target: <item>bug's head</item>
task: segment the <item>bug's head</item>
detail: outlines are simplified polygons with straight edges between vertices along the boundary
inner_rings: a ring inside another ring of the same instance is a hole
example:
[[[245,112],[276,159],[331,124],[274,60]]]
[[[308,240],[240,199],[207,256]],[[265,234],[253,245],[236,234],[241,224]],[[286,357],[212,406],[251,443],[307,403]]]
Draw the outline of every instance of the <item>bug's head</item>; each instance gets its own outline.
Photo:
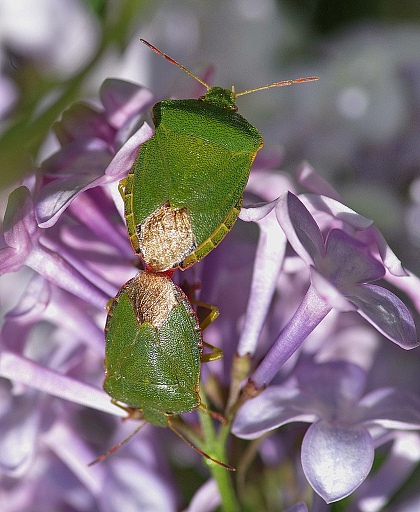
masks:
[[[235,95],[233,91],[219,87],[212,87],[207,90],[205,95],[199,98],[218,107],[223,108],[229,110],[237,110],[237,107],[235,103]]]

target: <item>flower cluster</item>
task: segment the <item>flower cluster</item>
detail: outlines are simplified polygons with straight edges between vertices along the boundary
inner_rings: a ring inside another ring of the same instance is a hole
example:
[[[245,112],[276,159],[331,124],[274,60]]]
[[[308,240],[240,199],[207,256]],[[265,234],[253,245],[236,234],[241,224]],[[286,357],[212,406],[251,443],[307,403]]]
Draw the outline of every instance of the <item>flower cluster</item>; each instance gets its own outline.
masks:
[[[200,263],[202,297],[219,306],[221,317],[206,330],[206,339],[224,349],[224,362],[211,363],[201,376],[208,396],[225,414],[232,447],[232,463],[242,469],[247,458],[238,439],[259,439],[254,451],[267,467],[287,464],[297,467],[294,484],[299,491],[291,495],[284,481],[283,510],[305,512],[309,484],[327,504],[352,494],[354,507],[370,502],[370,511],[379,510],[420,459],[420,396],[394,386],[377,386],[371,376],[376,357],[386,339],[406,350],[419,346],[411,308],[420,313],[419,279],[405,270],[372,222],[344,205],[338,193],[305,163],[298,171],[297,184],[269,168],[270,161],[256,158],[240,219],[257,224],[260,234],[256,251],[249,239],[240,239],[238,229]],[[53,127],[61,148],[41,164],[39,171],[10,194],[3,227],[4,244],[0,251],[0,273],[14,304],[4,317],[0,335],[1,410],[0,464],[2,492],[10,510],[26,510],[35,502],[40,510],[68,509],[118,511],[130,504],[134,510],[175,510],[182,505],[182,495],[170,471],[196,464],[196,453],[174,442],[163,429],[149,428],[101,465],[86,466],[113,442],[121,440],[132,428],[127,421],[115,428],[108,416],[126,416],[102,390],[104,345],[103,332],[107,303],[138,269],[127,237],[118,181],[126,176],[142,143],[154,133],[146,116],[154,96],[145,88],[118,80],[107,80],[101,88],[101,109],[82,103],[73,105]],[[187,510],[212,510],[219,505],[248,499],[247,490],[237,499],[221,485],[216,473],[208,480],[198,463],[201,486]],[[393,445],[376,476],[369,476],[377,446]],[[294,430],[266,433],[293,422],[312,423],[303,435],[301,425]],[[389,287],[410,297],[409,308]],[[391,468],[403,459],[403,470],[395,472]],[[288,447],[291,441],[300,448],[293,454]],[[381,475],[387,485],[376,490]],[[59,479],[63,487],[48,484]],[[298,185],[308,192],[296,194]]]

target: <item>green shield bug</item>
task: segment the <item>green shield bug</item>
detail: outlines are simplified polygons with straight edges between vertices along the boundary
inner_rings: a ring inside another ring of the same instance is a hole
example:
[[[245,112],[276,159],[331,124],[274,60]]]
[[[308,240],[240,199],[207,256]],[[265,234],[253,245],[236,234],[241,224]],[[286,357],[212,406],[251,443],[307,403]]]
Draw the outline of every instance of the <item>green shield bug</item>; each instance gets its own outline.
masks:
[[[211,87],[183,66],[146,41],[140,40],[154,51],[189,74],[208,89],[205,95],[197,99],[159,101],[153,106],[154,136],[141,146],[138,156],[126,179],[121,182],[121,189],[124,199],[128,234],[134,251],[142,257],[147,269],[162,272],[177,268],[186,269],[201,259],[219,244],[235,223],[241,207],[243,192],[249,177],[250,170],[257,153],[263,147],[263,139],[259,131],[238,113],[235,101],[239,96],[264,89],[318,79],[311,77],[279,82],[240,92],[216,87]]]
[[[201,325],[187,296],[166,274],[141,271],[120,289],[110,306],[105,328],[106,345],[104,390],[112,397],[113,401],[129,412],[129,417],[140,418],[155,425],[163,427],[168,426],[179,436],[202,455],[230,470],[234,468],[207,455],[190,442],[173,424],[173,416],[195,410],[200,407],[209,412],[201,402],[199,391],[200,368],[202,360],[213,360],[221,357],[221,352],[217,348],[215,353],[203,357],[203,345],[202,330],[219,314],[215,307]],[[95,461],[101,460],[118,448],[121,443]],[[143,425],[142,425],[123,443],[132,437]]]

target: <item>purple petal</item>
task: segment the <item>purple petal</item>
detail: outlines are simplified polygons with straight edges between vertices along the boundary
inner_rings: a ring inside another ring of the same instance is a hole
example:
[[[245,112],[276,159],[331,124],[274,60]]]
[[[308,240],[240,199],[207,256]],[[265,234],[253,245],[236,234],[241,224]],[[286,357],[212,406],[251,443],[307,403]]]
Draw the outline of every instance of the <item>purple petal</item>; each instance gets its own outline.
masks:
[[[120,408],[112,404],[109,396],[103,391],[47,368],[32,361],[7,351],[3,350],[0,355],[0,376],[26,385],[55,396],[118,416],[124,417],[128,414]]]
[[[20,252],[10,247],[0,248],[0,275],[11,272],[17,272],[21,268],[25,261],[26,257],[25,253]]]
[[[3,228],[5,241],[8,246],[17,249],[22,253],[29,252],[29,246],[40,237],[40,231],[35,220],[32,200],[31,195],[27,187],[21,186],[16,189],[10,194],[4,218]]]
[[[38,245],[31,250],[24,263],[53,283],[91,304],[101,310],[105,307],[110,295],[112,296],[115,291],[114,285],[104,280],[97,274],[87,268],[83,268],[83,274],[77,270],[77,268],[59,254],[45,247]],[[96,282],[109,288],[109,293],[101,289],[95,284]]]
[[[288,240],[296,252],[305,262],[308,266],[311,265],[315,258],[317,259],[325,254],[324,240],[317,224],[309,212],[300,200],[289,191],[283,194],[279,199],[276,209],[277,220],[284,231]]]
[[[242,219],[247,218],[258,222],[260,233],[254,264],[250,294],[241,335],[237,348],[237,352],[239,356],[251,355],[255,353],[258,341],[265,320],[270,307],[277,283],[277,278],[284,260],[286,245],[286,238],[277,221],[273,209],[268,212],[265,216],[261,216],[269,207],[274,208],[274,201],[265,205],[241,210]]]
[[[91,183],[96,177],[86,175],[80,177],[74,176],[70,178],[53,182],[43,188],[37,200],[36,211],[39,226],[43,228],[47,228],[54,225],[72,201],[81,192],[87,188],[87,185]]]
[[[318,294],[313,286],[310,286],[297,310],[281,332],[273,345],[249,379],[249,385],[259,390],[267,386],[275,376],[286,361],[296,352],[303,342],[312,332],[332,309]]]
[[[4,231],[4,238],[8,247],[0,249],[0,274],[19,270],[32,250],[32,246],[37,243],[41,232],[38,227],[35,218],[32,200],[29,190],[23,186],[16,189],[10,194],[5,214],[3,227]]]
[[[109,148],[103,141],[95,140],[82,145],[78,144],[69,145],[46,160],[41,168],[45,176],[52,175],[53,180],[42,186],[35,202],[36,212],[39,226],[44,228],[53,226],[73,199],[81,192],[93,184],[97,178],[101,177],[112,158]]]
[[[320,261],[316,261],[318,270],[331,280],[339,289],[345,290],[347,286],[351,286],[356,283],[363,283],[379,279],[385,275],[385,269],[381,263],[368,253],[365,245],[341,230],[334,229],[329,232],[326,242],[326,258]]]
[[[129,119],[138,113],[146,110],[154,103],[154,95],[150,90],[137,84],[114,78],[112,79],[106,79],[103,83],[100,90],[100,97],[106,111],[109,123],[114,127],[118,129],[124,125]]]
[[[117,152],[105,171],[105,175],[116,181],[126,177],[134,162],[138,154],[141,144],[150,139],[154,132],[154,128],[150,126],[146,121],[128,140]]]
[[[386,337],[401,347],[407,350],[417,347],[420,343],[417,339],[415,324],[411,314],[405,305],[396,295],[384,288],[370,284],[356,286],[347,296],[358,307],[359,313]]]
[[[363,428],[346,428],[333,425],[321,420],[309,427],[304,437],[302,445],[302,464],[305,475],[314,490],[328,503],[342,499],[352,493],[365,479],[369,473],[373,463],[374,451],[372,439],[367,429]]]
[[[111,247],[115,248],[124,259],[129,260],[132,258],[132,249],[128,239],[126,230],[121,223],[115,223],[115,206],[110,197],[106,193],[106,187],[95,187],[78,196],[69,206],[69,212],[76,218],[101,240],[105,241]]]
[[[219,489],[215,480],[211,478],[204,483],[197,491],[194,495],[188,507],[183,512],[212,512],[218,508],[221,504],[221,497]]]
[[[354,311],[358,308],[350,301],[325,277],[313,267],[310,268],[311,281],[312,285],[320,297],[332,308],[342,312]]]
[[[22,295],[19,300],[18,304],[11,310],[6,313],[5,317],[5,321],[19,321],[20,318],[25,317],[25,322],[27,322],[28,318],[33,321],[39,321],[40,315],[44,312],[50,301],[52,293],[51,287],[48,281],[47,281],[38,274],[34,274],[26,286]]]
[[[9,399],[9,411],[5,411],[0,418],[0,469],[10,476],[19,476],[25,472],[30,464],[35,451],[40,419],[40,396],[33,392],[31,392]],[[5,385],[6,380],[1,384]]]
[[[109,145],[106,142],[99,139],[86,139],[81,142],[78,141],[67,145],[52,155],[41,164],[41,168],[42,176],[47,176],[48,181],[55,178],[63,179],[74,176],[81,177],[87,176],[93,179],[101,175],[111,160],[113,155]]]
[[[382,388],[374,391],[362,398],[359,403],[360,421],[367,423],[373,422],[386,428],[395,429],[420,429],[420,398],[416,395],[391,388]]]
[[[313,411],[309,410],[309,403],[301,395],[299,389],[292,389],[281,386],[270,386],[263,391],[257,397],[247,401],[240,409],[233,423],[232,429],[232,433],[238,437],[246,439],[255,439],[267,432],[287,423],[298,421],[309,422],[315,421],[316,417]]]
[[[110,471],[107,476],[105,489],[103,489],[102,502],[100,509],[106,512],[121,512],[121,510],[144,511],[172,511],[177,509],[177,505],[175,497],[170,486],[166,483],[158,469],[156,470],[139,463],[139,461],[133,458],[115,458],[110,462]]]
[[[20,297],[18,302],[15,307],[8,311],[4,317],[1,333],[3,347],[10,348],[13,352],[20,353],[24,350],[31,330],[34,324],[41,322],[45,317],[45,312],[50,301],[53,287],[43,278],[38,274],[34,273]],[[55,313],[57,317],[57,311]]]
[[[86,445],[81,438],[80,433],[73,430],[70,426],[68,421],[64,419],[57,419],[47,431],[42,433],[42,440],[48,447],[73,473],[93,495],[100,495],[103,489],[107,474],[107,470],[104,466],[99,464],[89,467],[88,465],[95,457],[94,453],[91,448]]]
[[[311,194],[300,194],[299,197],[302,202],[308,209],[312,215],[318,217],[320,213],[326,214],[329,218],[340,221],[352,227],[357,230],[363,230],[372,225],[373,221],[364,217],[335,199],[323,195]]]
[[[72,146],[68,146],[52,156],[43,165],[44,174],[52,174],[57,179],[42,187],[36,202],[37,217],[40,227],[50,227],[54,225],[73,199],[82,192],[90,188],[115,182],[125,177],[133,164],[138,153],[140,145],[153,135],[153,129],[145,122],[140,129],[125,143],[113,157],[108,146],[104,142],[97,140],[89,142],[85,145],[76,144]]]
[[[115,135],[115,130],[109,124],[104,113],[96,110],[92,107],[82,102],[78,102],[71,106],[62,115],[62,119],[53,125],[53,129],[61,145],[66,146],[77,141],[84,143],[86,140],[95,139],[100,139],[111,145]]]
[[[319,174],[315,170],[313,167],[306,162],[303,162],[296,171],[296,178],[298,182],[312,192],[319,195],[323,195],[336,200],[337,202],[341,201],[341,196],[329,182]]]
[[[365,388],[367,376],[366,372],[356,365],[342,361],[337,361],[318,364],[310,362],[305,362],[298,364],[295,373],[298,379],[301,390],[307,394],[315,397],[336,409],[345,404],[354,403],[359,400]]]

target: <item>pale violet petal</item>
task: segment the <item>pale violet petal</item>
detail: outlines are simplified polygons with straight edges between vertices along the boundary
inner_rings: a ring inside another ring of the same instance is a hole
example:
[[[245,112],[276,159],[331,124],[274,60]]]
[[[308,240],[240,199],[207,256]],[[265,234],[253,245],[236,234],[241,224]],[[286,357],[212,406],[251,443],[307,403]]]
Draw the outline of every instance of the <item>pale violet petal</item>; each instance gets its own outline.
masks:
[[[297,168],[296,173],[296,177],[298,182],[303,186],[312,192],[316,194],[323,195],[328,197],[334,199],[339,202],[342,199],[339,193],[335,189],[328,181],[315,171],[315,170],[310,164],[306,162],[302,162],[302,164]]]
[[[420,429],[420,399],[417,395],[392,388],[382,388],[369,393],[360,400],[358,408],[358,421],[366,423],[374,423],[390,429]]]
[[[401,262],[389,246],[382,234],[374,225],[368,230],[372,233],[384,265],[392,275],[399,277],[407,276],[408,272],[404,268]]]
[[[240,409],[233,423],[232,433],[238,437],[246,439],[254,439],[259,437],[265,433],[287,423],[296,421],[313,422],[316,418],[315,414],[309,411],[305,398],[300,398],[300,390],[287,388],[283,386],[269,386],[260,395],[253,399],[247,401]]]
[[[243,221],[248,222],[257,222],[261,220],[269,214],[273,210],[277,203],[277,199],[271,202],[254,205],[251,205],[246,207],[242,207],[238,217]]]
[[[271,209],[266,216],[259,218],[258,211],[262,212],[264,207],[246,208],[247,213],[253,214],[260,230],[258,245],[255,257],[250,294],[241,335],[237,348],[238,355],[254,354],[262,328],[271,304],[279,273],[284,260],[287,240],[275,217],[275,212]],[[265,206],[274,207],[274,201]]]
[[[420,343],[417,338],[415,325],[411,314],[402,301],[394,294],[388,290],[382,287],[370,284],[366,284],[355,287],[347,296],[358,308],[359,313],[389,339],[406,350],[416,348]]]
[[[246,188],[246,192],[251,192],[257,195],[266,201],[272,201],[276,199],[286,190],[292,190],[293,192],[294,185],[290,178],[287,175],[276,172],[259,170],[255,172],[253,170],[250,175]]]
[[[335,286],[330,283],[330,281],[321,274],[312,266],[310,267],[311,281],[312,285],[318,294],[330,307],[342,312],[354,311],[358,308],[340,292]]]
[[[321,420],[309,427],[304,437],[302,445],[302,464],[305,475],[314,490],[328,503],[340,500],[353,492],[365,479],[369,473],[373,463],[374,451],[372,439],[367,429],[363,428],[344,428],[340,426],[336,426]]]
[[[0,377],[6,378],[26,385],[47,393],[76,403],[112,414],[121,417],[126,417],[127,413],[122,409],[112,404],[109,396],[102,390],[57,372],[28,359],[8,351],[3,350],[0,354]]]
[[[216,510],[221,504],[221,497],[219,489],[215,480],[211,478],[204,483],[196,492],[193,497],[188,507],[183,512],[212,512]]]
[[[318,270],[331,280],[344,294],[347,286],[351,286],[356,283],[364,283],[374,281],[380,279],[385,275],[385,268],[381,263],[368,252],[366,245],[348,234],[344,231],[339,229],[332,229],[328,234],[326,241],[326,257],[316,262]]]
[[[389,273],[387,273],[384,279],[388,282],[408,295],[408,296],[412,301],[414,306],[420,314],[420,279],[416,275],[409,271],[407,276],[398,277]]]
[[[315,364],[312,361],[308,362],[304,361],[297,364],[295,374],[298,379],[300,389],[308,395],[313,395],[329,404],[337,411],[343,404],[350,403],[356,403],[364,391],[366,385],[367,373],[361,368],[356,365],[343,361],[333,361]]]
[[[314,219],[302,202],[293,194],[289,190],[279,197],[276,208],[276,215],[279,223],[285,233],[288,240],[296,252],[305,262],[309,267],[316,258],[324,256],[325,252],[324,241],[319,228]]]
[[[363,216],[336,200],[326,196],[315,194],[300,194],[299,198],[312,214],[319,212],[323,212],[335,219],[342,221],[358,230],[362,230],[367,228],[372,225],[373,221]]]
[[[113,78],[108,78],[103,83],[100,90],[100,97],[106,111],[108,120],[113,127],[118,128],[122,126],[134,115],[149,108],[154,103],[154,95],[150,90],[137,84],[124,80]]]

